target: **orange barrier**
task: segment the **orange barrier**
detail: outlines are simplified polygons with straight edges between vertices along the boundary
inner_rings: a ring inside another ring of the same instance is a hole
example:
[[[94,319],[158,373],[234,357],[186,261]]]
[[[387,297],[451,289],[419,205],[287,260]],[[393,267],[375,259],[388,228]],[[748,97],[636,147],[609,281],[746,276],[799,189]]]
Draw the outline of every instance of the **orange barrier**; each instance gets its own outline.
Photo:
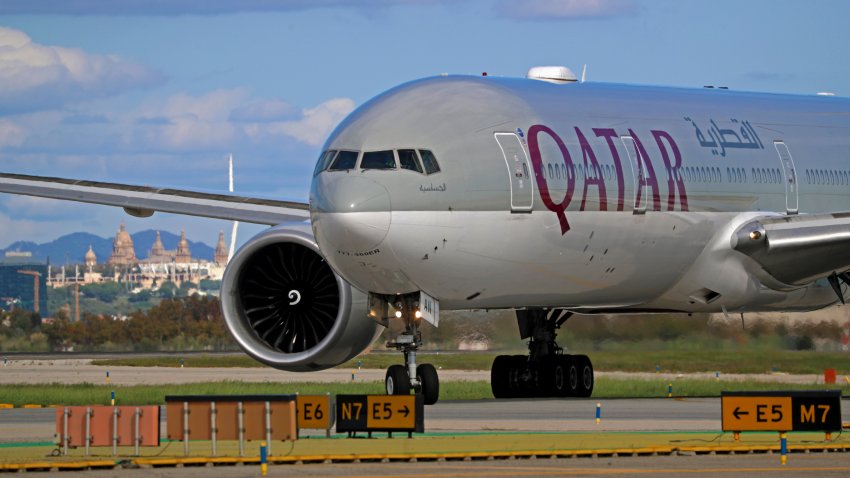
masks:
[[[218,440],[238,440],[240,456],[244,456],[244,440],[264,440],[268,443],[270,455],[272,440],[287,440],[292,441],[297,440],[296,400],[294,395],[252,395],[248,396],[166,396],[167,418],[167,436],[169,440],[184,441],[184,454],[189,455],[189,440],[210,440],[212,449],[212,456],[216,456],[216,448]]]
[[[113,454],[117,455],[117,446],[135,446],[137,455],[139,446],[159,446],[160,434],[160,406],[70,406],[66,407],[58,406],[56,410],[56,434],[66,456],[68,448],[84,446],[88,456],[89,446],[113,446]]]
[[[835,384],[836,382],[836,370],[834,369],[824,369],[824,383],[827,384]]]

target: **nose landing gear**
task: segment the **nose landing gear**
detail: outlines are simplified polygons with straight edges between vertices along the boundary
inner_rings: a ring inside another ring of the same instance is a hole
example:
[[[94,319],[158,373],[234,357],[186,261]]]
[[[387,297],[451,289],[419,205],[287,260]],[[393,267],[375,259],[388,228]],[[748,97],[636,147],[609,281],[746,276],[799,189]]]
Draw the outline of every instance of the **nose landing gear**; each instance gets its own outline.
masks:
[[[394,348],[404,354],[404,365],[393,365],[388,368],[385,379],[386,391],[388,395],[404,395],[412,392],[423,395],[424,405],[431,405],[437,403],[439,396],[439,380],[436,368],[430,363],[417,364],[417,351],[422,346],[421,333],[418,329],[422,319],[419,313],[419,293],[396,296],[393,301],[396,312],[395,317],[402,320],[406,326],[404,332],[386,344],[388,348]]]
[[[542,397],[588,397],[592,394],[594,383],[594,375],[591,361],[587,356],[563,354],[563,350],[555,341],[557,330],[572,316],[571,312],[560,310],[529,309],[516,311],[522,340],[529,338],[529,355],[497,356],[491,368],[491,386],[493,394],[496,398]]]

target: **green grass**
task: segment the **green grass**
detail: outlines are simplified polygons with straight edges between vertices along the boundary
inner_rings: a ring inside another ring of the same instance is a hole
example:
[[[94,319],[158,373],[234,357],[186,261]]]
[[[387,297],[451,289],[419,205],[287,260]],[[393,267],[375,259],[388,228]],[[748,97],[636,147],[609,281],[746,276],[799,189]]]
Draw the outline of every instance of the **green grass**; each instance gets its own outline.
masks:
[[[833,352],[791,351],[770,348],[710,349],[696,349],[648,350],[639,348],[634,350],[601,351],[591,352],[579,350],[575,353],[587,353],[593,361],[596,371],[654,372],[658,365],[662,371],[680,373],[704,372],[741,373],[762,373],[774,371],[796,374],[822,374],[825,368],[835,368],[839,374],[850,374],[850,354]],[[444,369],[463,370],[489,370],[496,353],[491,352],[471,353],[421,353],[419,362],[429,362]],[[183,359],[186,367],[260,367],[265,366],[244,355],[191,355]],[[120,359],[94,360],[92,364],[108,366],[152,366],[179,367],[181,359],[177,356]],[[359,361],[364,369],[384,369],[392,364],[401,363],[401,355],[394,353],[374,353],[362,355],[339,366],[343,368],[357,368]]]
[[[226,381],[191,384],[167,385],[112,386],[87,384],[72,385],[58,384],[11,384],[0,387],[0,403],[9,403],[19,407],[25,404],[56,405],[109,405],[110,395],[114,389],[118,405],[140,405],[163,404],[167,395],[216,395],[273,394],[384,394],[383,384],[378,382],[332,383],[295,383],[281,384]],[[768,383],[752,381],[728,381],[682,379],[673,381],[673,393],[675,397],[718,396],[721,391],[756,390],[810,390],[839,389],[846,394],[850,393],[850,387],[846,383],[837,385]],[[669,382],[661,379],[652,380],[599,378],[592,398],[598,399],[613,398],[657,398],[666,397]],[[493,398],[489,383],[484,381],[442,381],[440,400],[476,400]]]

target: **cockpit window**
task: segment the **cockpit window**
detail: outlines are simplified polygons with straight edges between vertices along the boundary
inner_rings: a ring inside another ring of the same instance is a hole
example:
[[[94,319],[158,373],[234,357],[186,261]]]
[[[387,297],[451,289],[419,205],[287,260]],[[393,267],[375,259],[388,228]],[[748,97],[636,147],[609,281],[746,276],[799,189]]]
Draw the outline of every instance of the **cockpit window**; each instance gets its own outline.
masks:
[[[329,165],[333,159],[337,152],[338,151],[333,150],[329,150],[322,153],[314,171],[314,176],[328,168]]]
[[[385,151],[376,151],[364,153],[360,166],[361,169],[370,169],[387,170],[396,169],[396,164],[394,155],[392,150],[387,150]]]
[[[398,152],[400,167],[403,169],[414,171],[420,173],[424,173],[418,157],[415,150],[411,149],[399,149]]]
[[[440,172],[440,168],[434,155],[430,150],[419,150],[425,170],[427,175],[434,174]]]
[[[354,168],[357,162],[358,152],[352,151],[339,151],[328,170],[332,171],[349,170]]]

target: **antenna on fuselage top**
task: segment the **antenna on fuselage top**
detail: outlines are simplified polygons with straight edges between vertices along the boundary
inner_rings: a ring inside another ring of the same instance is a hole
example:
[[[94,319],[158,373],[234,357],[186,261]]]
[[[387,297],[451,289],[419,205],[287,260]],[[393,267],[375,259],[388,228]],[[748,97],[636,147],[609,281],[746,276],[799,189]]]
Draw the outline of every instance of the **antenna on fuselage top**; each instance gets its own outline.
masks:
[[[580,83],[584,83],[586,78],[587,64],[584,64],[582,69],[581,80],[580,78]]]
[[[230,246],[228,253],[228,263],[232,258],[235,252],[237,234],[238,230],[239,221],[234,221],[232,228]],[[234,184],[233,161],[233,157],[231,153],[229,159],[229,192],[232,193],[234,192]]]

